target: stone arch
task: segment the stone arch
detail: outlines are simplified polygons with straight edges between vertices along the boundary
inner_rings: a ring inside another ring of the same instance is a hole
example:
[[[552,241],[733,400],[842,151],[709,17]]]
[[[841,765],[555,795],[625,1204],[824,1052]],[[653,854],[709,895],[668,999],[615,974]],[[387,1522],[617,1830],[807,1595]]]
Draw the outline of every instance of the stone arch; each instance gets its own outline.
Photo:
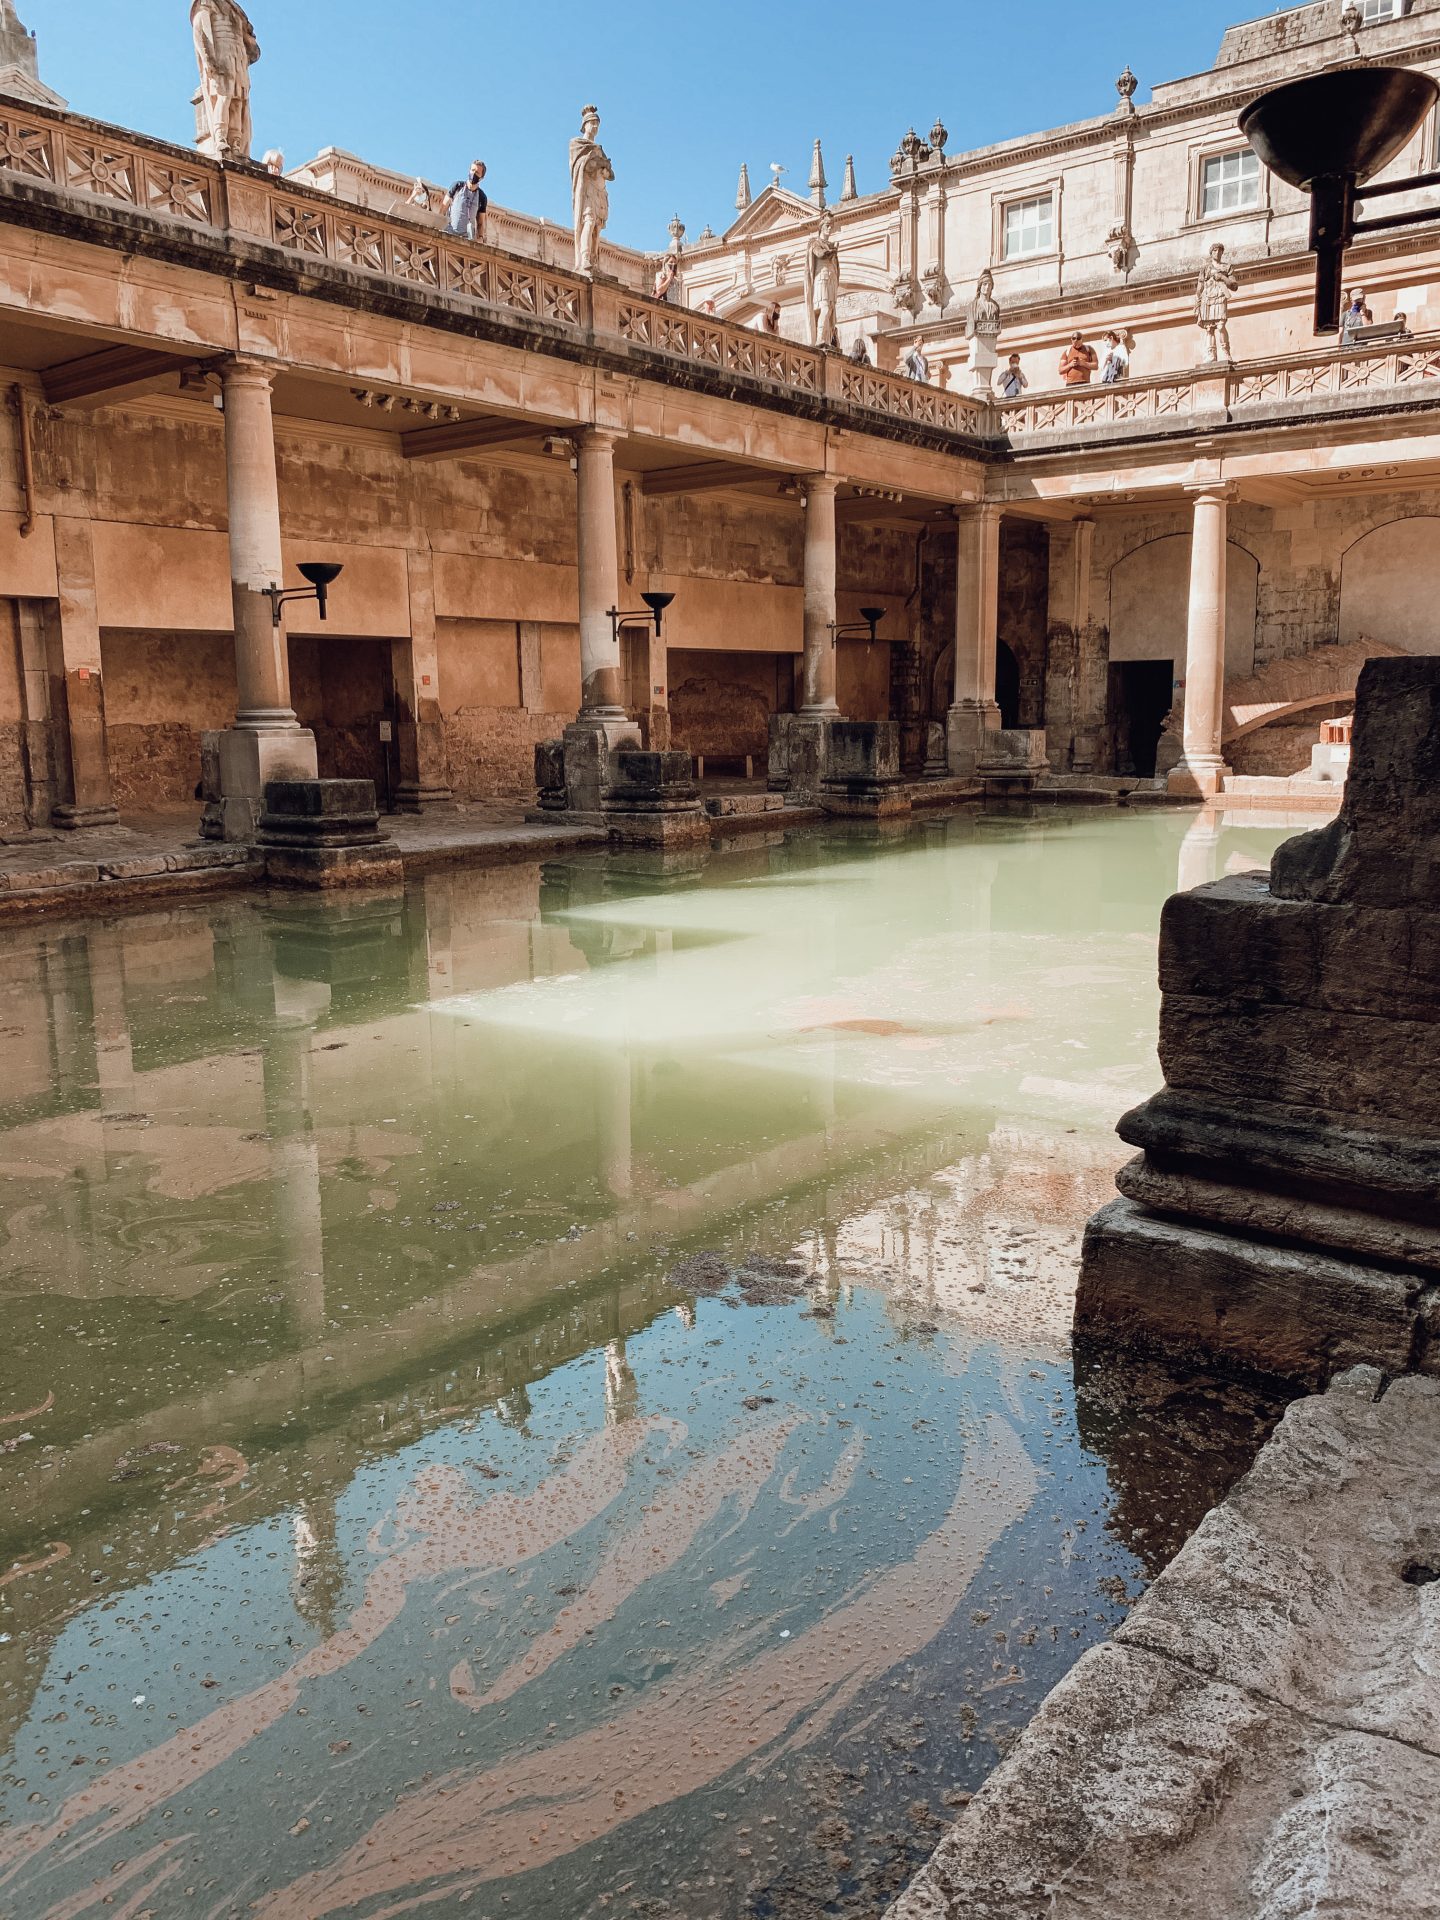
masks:
[[[1129,550],[1110,570],[1110,662],[1173,660],[1177,677],[1183,677],[1188,619],[1191,537],[1188,532],[1160,536]],[[1246,677],[1253,673],[1259,589],[1259,561],[1250,551],[1233,540],[1228,543],[1227,582],[1227,676]]]
[[[1392,650],[1413,654],[1440,655],[1440,516],[1421,514],[1388,519],[1362,535],[1347,548],[1342,557],[1339,632],[1341,644],[1379,652]]]

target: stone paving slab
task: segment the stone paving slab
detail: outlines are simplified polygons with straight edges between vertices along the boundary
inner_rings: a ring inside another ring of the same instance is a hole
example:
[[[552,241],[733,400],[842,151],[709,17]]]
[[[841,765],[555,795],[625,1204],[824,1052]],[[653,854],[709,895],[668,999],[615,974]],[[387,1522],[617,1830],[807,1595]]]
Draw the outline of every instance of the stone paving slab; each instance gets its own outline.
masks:
[[[1429,1920],[1440,1911],[1440,1450],[1440,1383],[1407,1376],[1382,1395],[1378,1370],[1354,1368],[1322,1396],[1293,1405],[1248,1477],[1206,1521],[1108,1645],[1090,1651],[1056,1690],[890,1915],[892,1920],[1351,1920]]]

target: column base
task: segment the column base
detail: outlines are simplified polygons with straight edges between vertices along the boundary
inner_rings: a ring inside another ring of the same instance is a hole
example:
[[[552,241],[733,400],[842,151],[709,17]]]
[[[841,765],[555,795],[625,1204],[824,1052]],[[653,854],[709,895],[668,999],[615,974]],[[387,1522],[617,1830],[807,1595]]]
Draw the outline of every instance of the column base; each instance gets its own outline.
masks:
[[[997,702],[965,701],[953,704],[946,714],[946,749],[948,769],[952,777],[973,778],[981,759],[987,735],[1000,729],[1001,713]]]
[[[1171,797],[1209,799],[1219,795],[1230,769],[1221,758],[1187,756],[1169,772],[1166,783],[1167,792]]]
[[[783,788],[790,803],[809,806],[820,805],[822,789],[829,769],[832,730],[839,720],[838,714],[803,712],[792,715],[776,716],[776,720],[784,723],[780,729],[779,750],[784,769]],[[769,786],[776,787],[776,737],[772,732],[772,756]]]
[[[896,722],[854,722],[836,721],[829,723],[826,771],[820,787],[820,803],[828,814],[875,819],[910,813],[911,802],[900,771],[900,729]]]
[[[610,755],[623,747],[639,751],[641,747],[639,726],[622,713],[617,716],[607,714],[584,714],[564,730],[562,741],[564,788],[568,811],[593,813],[603,810],[609,780]]]
[[[396,812],[413,813],[454,811],[456,807],[453,791],[449,786],[429,786],[416,782],[402,782],[395,788],[394,805]]]
[[[403,886],[403,870],[397,844],[379,829],[374,784],[368,780],[277,779],[267,784],[257,843],[264,853],[267,882],[318,889],[381,885],[394,890]]]
[[[67,804],[59,804],[52,808],[50,818],[52,826],[67,831],[77,831],[91,828],[115,826],[119,824],[119,814],[113,805],[89,806],[78,806]]]
[[[315,781],[319,772],[314,734],[297,726],[262,730],[238,727],[202,734],[202,793],[205,804],[200,827],[202,838],[238,843],[252,843],[257,840],[267,784],[277,781]]]

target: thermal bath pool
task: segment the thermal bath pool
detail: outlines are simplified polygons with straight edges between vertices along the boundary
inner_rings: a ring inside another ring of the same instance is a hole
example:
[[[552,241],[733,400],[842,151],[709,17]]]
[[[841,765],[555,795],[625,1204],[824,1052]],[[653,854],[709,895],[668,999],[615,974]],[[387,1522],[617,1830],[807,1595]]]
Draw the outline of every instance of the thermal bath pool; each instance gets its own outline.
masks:
[[[1258,1447],[1278,1409],[1247,1388],[1073,1355],[1068,1333],[1079,1234],[1124,1156],[1113,1123],[1155,1087],[1157,915],[1175,881],[1265,862],[1284,831],[1234,826],[1201,845],[1187,815],[1093,812],[805,833],[708,857],[597,856],[417,881],[402,900],[218,905],[0,933],[1,1284],[0,1914],[519,1915],[534,1920],[875,1914],[1059,1678],[1124,1610]]]

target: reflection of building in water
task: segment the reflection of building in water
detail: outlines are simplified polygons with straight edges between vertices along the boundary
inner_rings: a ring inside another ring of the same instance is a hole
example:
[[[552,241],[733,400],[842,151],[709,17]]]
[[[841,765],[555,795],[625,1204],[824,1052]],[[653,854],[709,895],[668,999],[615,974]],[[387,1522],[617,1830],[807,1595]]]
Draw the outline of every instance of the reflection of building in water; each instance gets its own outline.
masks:
[[[1187,893],[1218,878],[1218,858],[1223,821],[1215,808],[1204,808],[1195,818],[1185,836],[1180,849],[1177,883],[1178,891]]]

